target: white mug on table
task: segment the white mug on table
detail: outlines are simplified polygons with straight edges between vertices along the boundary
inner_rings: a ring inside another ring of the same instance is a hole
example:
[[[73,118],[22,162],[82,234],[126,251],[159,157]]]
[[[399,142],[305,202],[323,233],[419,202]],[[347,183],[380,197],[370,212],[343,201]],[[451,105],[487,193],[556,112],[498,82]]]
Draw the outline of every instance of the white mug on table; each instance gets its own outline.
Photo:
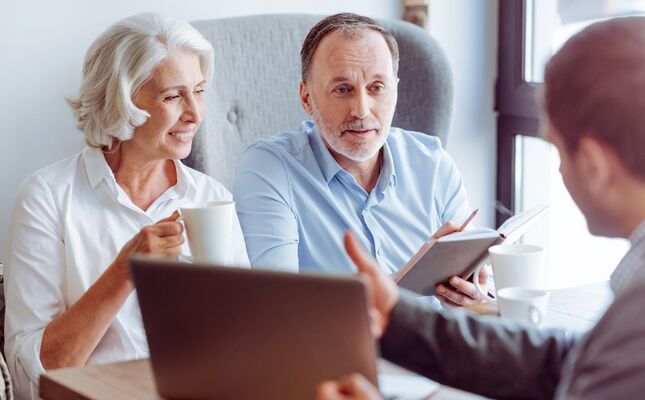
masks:
[[[502,317],[538,325],[542,323],[546,310],[549,297],[549,293],[541,289],[543,282],[544,258],[544,250],[539,246],[524,244],[514,244],[506,245],[502,244],[490,247],[489,252],[497,294],[497,301],[492,301],[486,296],[477,279],[474,280],[475,287],[480,294],[490,301],[497,303]],[[481,265],[475,272],[475,276],[479,276]]]
[[[522,287],[538,289],[542,287],[543,281],[544,259],[544,252],[542,248],[538,246],[525,244],[503,244],[490,247],[489,251],[496,291],[508,287]],[[483,297],[488,298],[487,295],[479,284],[478,279],[474,279],[473,282],[477,291]],[[479,276],[480,271],[483,267],[483,263],[475,271],[473,276]]]
[[[229,256],[231,244],[232,224],[235,211],[235,203],[231,201],[210,201],[210,202],[188,205],[180,208],[181,214],[179,220],[183,220],[185,226],[190,249],[195,262],[210,263],[226,266],[229,262]]]
[[[539,325],[543,322],[547,307],[549,298],[549,292],[542,290],[518,287],[507,287],[497,291],[497,300],[501,317],[511,319],[517,321],[531,323],[535,325]]]

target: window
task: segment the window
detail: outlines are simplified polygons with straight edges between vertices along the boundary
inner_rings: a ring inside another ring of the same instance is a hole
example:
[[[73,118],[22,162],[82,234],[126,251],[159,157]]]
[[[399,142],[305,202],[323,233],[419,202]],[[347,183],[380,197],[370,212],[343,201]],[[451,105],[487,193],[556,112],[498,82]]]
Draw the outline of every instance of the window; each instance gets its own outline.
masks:
[[[588,232],[584,218],[565,189],[558,171],[559,161],[556,148],[538,137],[538,109],[536,100],[537,92],[542,81],[546,62],[570,37],[591,23],[608,18],[643,13],[645,9],[645,0],[500,0],[499,53],[496,107],[498,112],[497,143],[497,223],[501,224],[511,213],[519,212],[541,203],[551,204],[548,213],[524,236],[523,241],[542,245],[546,251],[546,287],[564,287],[607,279],[629,246],[625,240],[594,237]]]
[[[545,217],[524,235],[522,240],[528,243],[541,245],[545,250],[545,283],[551,287],[565,287],[606,280],[628,248],[627,241],[620,239],[611,239],[594,236],[588,233],[584,216],[575,204],[564,186],[559,171],[559,157],[556,147],[537,137],[520,135],[516,138],[517,192],[514,205],[516,210],[521,211],[543,203],[550,205]]]
[[[523,62],[524,68],[523,75],[525,82],[542,82],[546,61],[573,35],[591,24],[608,18],[631,15],[645,14],[645,0],[526,0],[523,15],[524,23],[524,43]]]

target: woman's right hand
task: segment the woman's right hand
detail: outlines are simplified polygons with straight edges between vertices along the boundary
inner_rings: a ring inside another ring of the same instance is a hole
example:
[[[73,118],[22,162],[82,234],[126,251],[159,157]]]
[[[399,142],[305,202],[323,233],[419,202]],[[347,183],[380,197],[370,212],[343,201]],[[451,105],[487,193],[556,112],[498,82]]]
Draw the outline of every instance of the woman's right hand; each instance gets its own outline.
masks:
[[[128,258],[134,254],[145,254],[162,258],[176,259],[180,253],[181,246],[184,242],[183,231],[183,225],[177,221],[180,215],[177,210],[169,217],[161,220],[154,224],[145,227],[129,241],[123,247],[110,267],[112,273],[120,280],[132,286],[127,263]]]

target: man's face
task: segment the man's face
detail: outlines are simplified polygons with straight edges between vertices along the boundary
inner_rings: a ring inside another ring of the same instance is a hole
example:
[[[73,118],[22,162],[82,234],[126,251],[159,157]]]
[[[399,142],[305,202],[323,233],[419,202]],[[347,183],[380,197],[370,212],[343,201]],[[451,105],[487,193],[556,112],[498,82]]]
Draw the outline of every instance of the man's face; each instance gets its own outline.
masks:
[[[587,172],[588,168],[584,166],[585,160],[580,151],[568,149],[560,134],[552,125],[549,120],[548,116],[543,115],[542,120],[542,136],[557,148],[560,158],[560,165],[559,170],[566,188],[574,201],[585,217],[589,231],[593,234],[598,235],[606,235],[611,233],[610,228],[611,222],[606,220],[607,210],[603,210],[601,198],[591,188],[592,184],[591,179]]]
[[[301,83],[301,101],[306,111],[312,116],[325,144],[336,159],[346,158],[355,161],[365,161],[377,156],[387,137],[396,105],[398,78],[394,76],[391,54],[384,38],[379,32],[368,30],[355,32],[350,38],[338,31],[326,35],[318,46],[313,56],[311,69],[306,83]]]

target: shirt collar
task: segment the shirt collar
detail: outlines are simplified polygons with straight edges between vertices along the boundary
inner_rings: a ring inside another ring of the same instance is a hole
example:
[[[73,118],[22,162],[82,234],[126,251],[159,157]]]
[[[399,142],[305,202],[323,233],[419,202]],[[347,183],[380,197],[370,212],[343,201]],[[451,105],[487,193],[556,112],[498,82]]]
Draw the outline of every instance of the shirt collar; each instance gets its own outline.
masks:
[[[379,187],[382,191],[389,185],[396,186],[396,171],[391,150],[389,143],[389,136],[383,147],[383,160],[381,173],[379,179]]]
[[[104,179],[108,178],[116,183],[112,170],[109,167],[102,150],[95,147],[87,146],[83,151],[83,157],[89,182],[93,189]],[[174,189],[179,197],[183,197],[187,195],[191,187],[195,187],[195,183],[193,177],[188,171],[188,167],[178,160],[173,160],[177,173],[177,182]]]
[[[181,197],[185,197],[188,193],[191,188],[195,188],[196,184],[194,180],[192,175],[188,171],[188,167],[183,164],[180,160],[173,160],[176,168],[177,174],[177,182],[175,187],[177,194]]]
[[[645,221],[644,219],[629,237],[629,240],[632,246],[634,246],[645,239]]]
[[[329,150],[325,145],[320,134],[313,121],[304,121],[301,128],[307,133],[312,150],[326,182],[328,185],[331,180],[342,168],[334,158]]]
[[[645,273],[644,269],[645,253],[645,220],[643,220],[635,231],[629,237],[631,244],[630,248],[611,275],[610,280],[610,285],[616,295],[622,292],[636,277]]]
[[[85,164],[86,171],[91,187],[95,188],[97,184],[107,177],[114,176],[108,165],[101,149],[96,147],[86,146],[82,153]]]
[[[320,167],[327,185],[331,180],[342,168],[335,159],[324,143],[320,134],[313,121],[303,121],[301,129],[308,134],[310,144],[317,162]],[[379,179],[379,187],[382,191],[390,184],[395,185],[396,181],[395,168],[392,155],[388,141],[387,139],[383,147],[383,160],[382,167]]]

